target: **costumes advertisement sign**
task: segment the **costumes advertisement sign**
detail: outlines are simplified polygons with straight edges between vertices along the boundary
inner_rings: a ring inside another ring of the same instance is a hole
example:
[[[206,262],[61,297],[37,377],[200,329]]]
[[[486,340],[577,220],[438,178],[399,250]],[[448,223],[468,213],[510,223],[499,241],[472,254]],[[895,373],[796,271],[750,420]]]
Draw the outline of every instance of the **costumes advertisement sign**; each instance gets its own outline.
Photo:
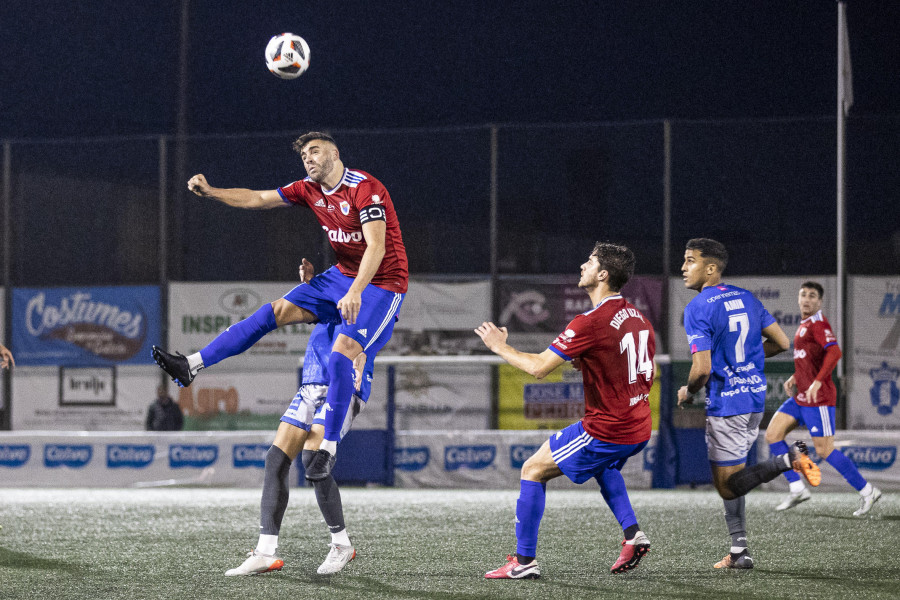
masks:
[[[13,289],[12,340],[17,366],[93,366],[153,364],[149,349],[160,337],[160,303],[159,288],[154,286],[112,287],[18,288]]]

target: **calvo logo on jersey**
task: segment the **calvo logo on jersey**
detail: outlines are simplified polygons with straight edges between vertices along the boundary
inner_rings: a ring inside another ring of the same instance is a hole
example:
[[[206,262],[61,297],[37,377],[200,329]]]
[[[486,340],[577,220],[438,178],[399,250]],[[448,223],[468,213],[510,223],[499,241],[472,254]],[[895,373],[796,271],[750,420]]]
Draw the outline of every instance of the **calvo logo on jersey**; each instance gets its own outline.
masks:
[[[896,459],[897,451],[897,446],[848,446],[840,448],[845,456],[855,463],[858,467],[873,470],[887,470],[893,465]]]
[[[30,445],[0,445],[0,466],[7,467],[16,468],[24,466],[28,461],[30,457],[31,449]]]
[[[357,231],[348,233],[339,228],[336,230],[329,229],[326,225],[321,227],[327,232],[327,237],[331,242],[340,243],[349,243],[353,242],[360,243],[363,241],[363,236],[361,231]]]
[[[108,468],[145,468],[151,464],[155,457],[155,445],[108,444],[106,454],[106,464]]]
[[[531,457],[540,447],[540,445],[511,444],[509,451],[510,453],[510,464],[513,469],[521,469],[527,459]]]
[[[428,464],[430,460],[430,449],[425,445],[420,447],[410,447],[396,448],[394,451],[394,465],[396,469],[407,471],[418,471],[424,469]]]
[[[233,465],[236,468],[265,468],[265,459],[269,449],[269,445],[259,444],[234,444],[232,453]]]
[[[92,458],[93,447],[89,445],[47,444],[44,447],[44,465],[49,468],[67,467],[70,468],[82,468],[88,464]]]
[[[169,447],[169,464],[170,468],[181,468],[185,467],[200,468],[208,467],[215,463],[218,457],[218,446],[214,445],[202,445],[174,444]]]
[[[496,454],[496,445],[477,445],[471,446],[467,445],[465,446],[449,446],[445,448],[444,455],[445,470],[451,471],[462,469],[484,469],[493,464]]]

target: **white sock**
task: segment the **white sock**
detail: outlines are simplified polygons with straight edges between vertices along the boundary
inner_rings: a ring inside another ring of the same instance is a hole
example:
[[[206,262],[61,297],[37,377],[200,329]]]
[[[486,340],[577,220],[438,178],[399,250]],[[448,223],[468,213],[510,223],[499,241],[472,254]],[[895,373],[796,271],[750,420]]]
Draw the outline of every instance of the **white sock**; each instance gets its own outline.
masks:
[[[730,553],[735,554],[739,554],[747,550],[747,546],[743,547],[732,546],[730,550]]]
[[[278,535],[272,535],[260,534],[256,549],[258,553],[270,556],[274,556],[278,546]]]
[[[789,486],[791,494],[797,494],[801,493],[806,487],[802,480],[795,481],[789,482]]]
[[[871,483],[867,482],[863,489],[859,492],[861,496],[868,496],[872,494],[873,492],[873,487]]]
[[[344,546],[350,546],[351,544],[346,529],[344,529],[339,532],[331,534],[332,543]]]
[[[197,352],[186,357],[188,362],[191,374],[194,375],[201,369],[204,368],[203,360],[201,354]]]
[[[328,452],[332,456],[336,456],[336,452],[337,442],[330,440],[323,440],[319,446],[319,450],[324,450]]]

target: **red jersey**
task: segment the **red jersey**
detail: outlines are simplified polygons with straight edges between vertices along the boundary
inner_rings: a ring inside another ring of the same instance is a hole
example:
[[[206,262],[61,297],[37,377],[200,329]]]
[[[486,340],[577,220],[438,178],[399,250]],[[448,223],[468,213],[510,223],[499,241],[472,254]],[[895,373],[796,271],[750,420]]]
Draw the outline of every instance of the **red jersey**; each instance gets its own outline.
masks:
[[[550,349],[568,361],[579,357],[584,386],[585,415],[582,421],[583,427],[591,436],[602,441],[619,444],[636,444],[649,440],[651,433],[651,414],[649,404],[649,394],[653,381],[655,338],[653,327],[643,315],[619,294],[606,298],[593,309],[575,317],[551,345]]]
[[[342,179],[334,189],[326,190],[308,177],[277,189],[284,202],[310,207],[326,233],[337,258],[339,271],[349,277],[356,277],[367,245],[362,232],[362,224],[371,220],[382,220],[386,221],[385,254],[371,283],[388,291],[406,293],[408,285],[408,261],[397,218],[390,195],[382,183],[369,174],[361,171],[345,169]]]
[[[826,349],[837,344],[836,338],[830,325],[822,313],[818,312],[802,321],[794,337],[794,349],[793,353],[795,369],[794,375],[797,388],[796,401],[804,406],[836,406],[836,388],[830,374],[822,384],[817,394],[815,403],[808,403],[805,392],[813,382],[823,365]]]

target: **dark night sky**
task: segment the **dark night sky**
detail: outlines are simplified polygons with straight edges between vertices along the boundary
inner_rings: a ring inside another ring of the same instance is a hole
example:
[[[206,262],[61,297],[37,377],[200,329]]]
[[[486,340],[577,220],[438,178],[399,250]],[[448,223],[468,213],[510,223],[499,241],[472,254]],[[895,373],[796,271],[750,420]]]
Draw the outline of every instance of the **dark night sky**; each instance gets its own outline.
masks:
[[[833,0],[773,1],[589,1],[401,2],[394,0],[299,2],[190,0],[189,132],[194,133],[300,130],[308,127],[351,128],[477,124],[492,122],[563,122],[678,118],[782,117],[835,114],[836,6]],[[174,133],[176,125],[180,1],[93,0],[89,2],[7,0],[0,9],[2,84],[0,95],[0,138]],[[856,101],[852,115],[900,114],[900,3],[881,0],[850,0],[848,6]],[[261,54],[270,36],[287,30],[304,36],[311,46],[312,68],[296,81],[281,81],[266,71]]]

